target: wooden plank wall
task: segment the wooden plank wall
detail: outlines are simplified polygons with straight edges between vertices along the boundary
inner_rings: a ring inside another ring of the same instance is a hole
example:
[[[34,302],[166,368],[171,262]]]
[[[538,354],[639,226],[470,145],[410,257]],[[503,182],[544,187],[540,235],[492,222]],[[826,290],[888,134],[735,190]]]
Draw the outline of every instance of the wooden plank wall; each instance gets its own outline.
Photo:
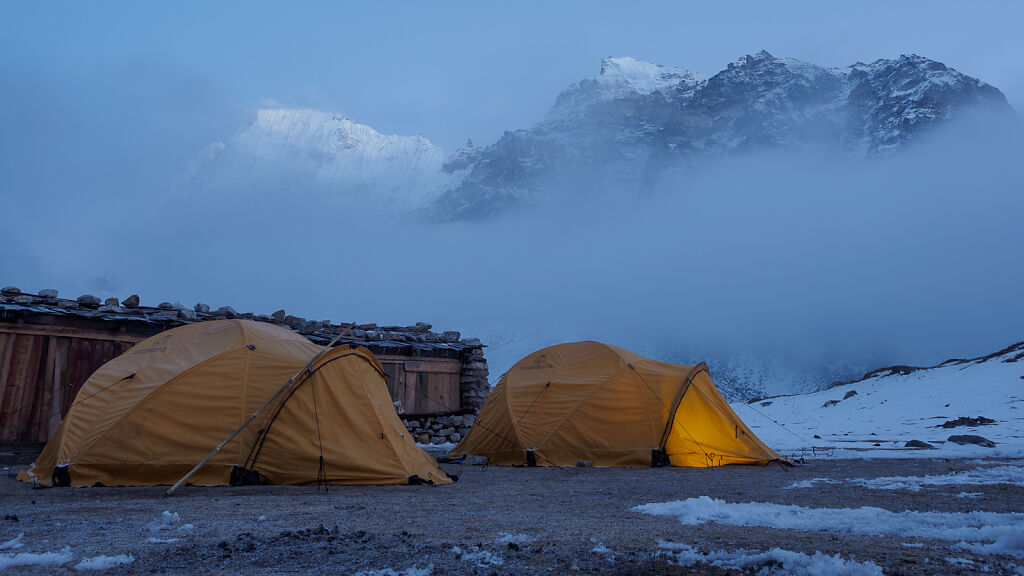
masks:
[[[71,405],[78,391],[93,371],[131,347],[135,343],[108,339],[94,339],[34,333],[28,331],[0,332],[0,442],[45,442],[59,425],[63,416]]]
[[[10,329],[0,326],[0,442],[46,442],[56,430],[81,387],[91,374],[106,362],[122,354],[144,336],[89,334],[83,337],[59,331],[41,330],[36,327],[19,325]],[[459,376],[462,364],[456,359],[411,358],[404,356],[377,356],[385,370],[388,389],[404,414],[429,415],[457,412],[460,407]]]
[[[459,376],[461,369],[461,364],[458,360],[418,358],[414,360],[401,356],[380,356],[378,358],[385,370],[388,388],[393,400],[400,403],[402,413],[412,415],[423,415],[444,414],[458,411],[460,407],[460,397]]]

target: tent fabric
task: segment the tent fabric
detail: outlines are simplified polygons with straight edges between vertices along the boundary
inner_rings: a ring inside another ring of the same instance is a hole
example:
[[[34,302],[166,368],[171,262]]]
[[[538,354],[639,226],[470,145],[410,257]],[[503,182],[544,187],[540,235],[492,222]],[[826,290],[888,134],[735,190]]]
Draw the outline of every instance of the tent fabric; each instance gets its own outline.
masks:
[[[470,455],[486,456],[493,465],[573,465],[584,459],[598,466],[653,466],[657,453],[664,453],[673,466],[709,467],[730,464],[762,464],[781,459],[752,433],[721,396],[704,365],[686,366],[652,360],[622,348],[596,342],[579,342],[550,346],[521,359],[498,381],[476,422],[464,439],[449,454],[455,458]]]
[[[267,323],[244,320],[219,320],[181,326],[146,339],[97,370],[82,387],[62,423],[36,462],[17,476],[22,480],[51,486],[55,467],[70,476],[70,485],[169,485],[186,474],[324,349],[286,328]],[[325,481],[334,484],[407,484],[413,475],[440,484],[451,482],[429,457],[412,442],[393,409],[380,364],[367,349],[342,346],[326,352],[283,396],[228,444],[189,480],[192,485],[228,485],[234,467],[249,464],[264,482],[280,484],[309,484]],[[321,445],[325,475],[320,475]],[[315,390],[316,409],[310,404]]]

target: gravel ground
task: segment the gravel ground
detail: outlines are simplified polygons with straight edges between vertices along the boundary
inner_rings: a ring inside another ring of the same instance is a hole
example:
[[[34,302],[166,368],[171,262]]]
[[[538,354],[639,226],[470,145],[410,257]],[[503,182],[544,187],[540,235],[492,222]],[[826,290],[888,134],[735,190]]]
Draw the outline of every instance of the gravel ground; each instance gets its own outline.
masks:
[[[1012,485],[942,486],[913,491],[871,490],[851,484],[825,484],[803,489],[785,489],[792,482],[815,478],[870,478],[878,476],[944,474],[1002,461],[914,460],[817,460],[796,468],[731,466],[713,469],[503,468],[444,464],[445,471],[460,475],[457,484],[444,487],[334,487],[327,494],[312,487],[187,487],[167,498],[163,488],[93,488],[37,489],[7,477],[0,480],[0,543],[24,533],[22,548],[3,552],[53,552],[69,546],[75,560],[62,566],[10,568],[8,573],[59,572],[90,556],[131,554],[135,561],[109,569],[109,573],[303,573],[438,574],[737,574],[741,572],[707,566],[677,567],[658,551],[658,539],[682,543],[703,549],[764,551],[775,547],[812,554],[816,551],[879,564],[887,574],[988,574],[1013,574],[1024,561],[1001,555],[982,556],[950,548],[955,542],[914,538],[853,536],[817,532],[706,524],[685,527],[675,517],[643,515],[630,509],[638,504],[673,501],[704,495],[730,502],[768,502],[830,508],[874,506],[890,510],[1022,512],[1024,488]],[[166,509],[180,518],[165,530],[149,528]],[[983,494],[973,499],[954,496],[964,491]],[[974,562],[950,564],[948,557]]]

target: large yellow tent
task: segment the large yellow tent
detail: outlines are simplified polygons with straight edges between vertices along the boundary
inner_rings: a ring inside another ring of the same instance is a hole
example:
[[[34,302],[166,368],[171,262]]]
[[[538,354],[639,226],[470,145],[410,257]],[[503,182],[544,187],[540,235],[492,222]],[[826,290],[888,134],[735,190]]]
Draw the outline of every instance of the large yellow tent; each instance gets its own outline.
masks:
[[[571,465],[587,460],[598,466],[658,466],[665,465],[707,467],[728,464],[764,464],[781,458],[757,438],[732,410],[711,380],[706,365],[686,366],[652,360],[618,347],[595,342],[577,342],[548,347],[523,358],[498,381],[471,431],[449,454],[457,458],[466,455],[486,456],[493,465]]]
[[[101,367],[84,384],[57,431],[33,466],[19,474],[19,479],[49,485],[168,485],[177,481],[242,424],[321,351],[321,347],[287,329],[267,323],[242,320],[222,320],[190,324],[150,337]],[[327,351],[284,393],[189,480],[194,485],[213,485],[256,481],[275,484],[365,484],[450,483],[431,458],[416,446],[394,411],[379,362],[367,349],[342,346]]]

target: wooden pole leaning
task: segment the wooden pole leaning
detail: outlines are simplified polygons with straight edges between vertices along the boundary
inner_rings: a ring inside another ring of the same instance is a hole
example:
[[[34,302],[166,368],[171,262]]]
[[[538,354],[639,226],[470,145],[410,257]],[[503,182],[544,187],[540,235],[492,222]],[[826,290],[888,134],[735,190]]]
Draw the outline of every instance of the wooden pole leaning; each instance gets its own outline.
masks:
[[[185,483],[224,447],[239,434],[261,414],[266,408],[272,404],[285,392],[306,372],[343,337],[350,333],[355,324],[348,325],[341,329],[335,338],[284,384],[280,389],[240,425],[235,431],[219,444],[201,461],[190,471],[166,491],[166,495],[172,495],[181,485]]]

